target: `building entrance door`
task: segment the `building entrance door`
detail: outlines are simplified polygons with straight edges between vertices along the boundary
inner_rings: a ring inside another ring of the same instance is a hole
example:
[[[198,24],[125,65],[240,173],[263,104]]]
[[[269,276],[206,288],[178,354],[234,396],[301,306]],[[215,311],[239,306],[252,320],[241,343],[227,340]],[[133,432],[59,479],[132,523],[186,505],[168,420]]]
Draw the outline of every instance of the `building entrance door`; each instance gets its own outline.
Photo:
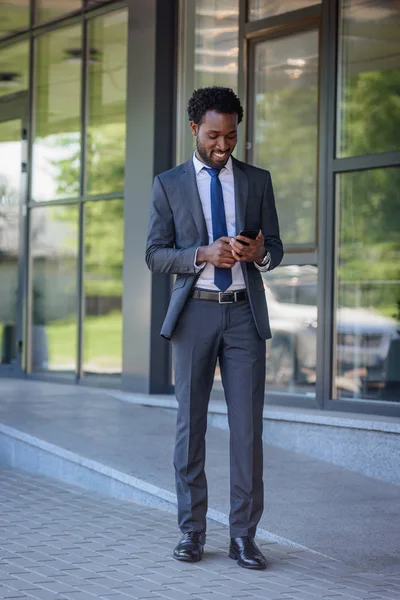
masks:
[[[23,328],[24,271],[25,267],[24,250],[26,203],[26,174],[27,101],[26,94],[0,98],[0,375],[10,375],[22,372]]]
[[[268,169],[271,173],[278,209],[281,233],[285,248],[283,264],[264,278],[271,327],[273,335],[267,346],[267,381],[270,392],[303,394],[310,398],[315,397],[317,378],[318,292],[318,250],[317,227],[319,87],[319,18],[313,18],[308,22],[277,31],[260,31],[260,37],[252,37],[249,43],[249,100],[246,160],[258,167]]]

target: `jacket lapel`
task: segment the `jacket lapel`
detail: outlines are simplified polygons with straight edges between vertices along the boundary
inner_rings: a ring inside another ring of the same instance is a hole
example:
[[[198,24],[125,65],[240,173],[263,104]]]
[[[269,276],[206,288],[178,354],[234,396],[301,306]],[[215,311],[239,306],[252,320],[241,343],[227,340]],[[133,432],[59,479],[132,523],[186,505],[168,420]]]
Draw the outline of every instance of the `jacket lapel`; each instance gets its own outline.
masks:
[[[236,230],[236,234],[239,234],[241,230],[245,228],[245,219],[248,196],[249,185],[247,176],[241,166],[240,162],[232,157],[233,170],[234,176],[235,200],[235,210]]]
[[[206,223],[204,217],[201,201],[199,195],[192,158],[182,165],[181,176],[181,192],[183,200],[187,204],[192,215],[203,245],[208,245],[209,241]]]

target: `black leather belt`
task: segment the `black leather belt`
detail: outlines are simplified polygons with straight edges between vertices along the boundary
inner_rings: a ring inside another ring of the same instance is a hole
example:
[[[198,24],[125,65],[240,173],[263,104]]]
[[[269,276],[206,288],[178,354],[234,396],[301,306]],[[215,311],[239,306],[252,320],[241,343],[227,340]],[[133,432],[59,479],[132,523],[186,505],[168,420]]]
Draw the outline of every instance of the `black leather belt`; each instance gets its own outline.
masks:
[[[221,304],[225,304],[248,300],[248,295],[246,290],[244,289],[236,291],[221,292],[205,290],[194,288],[191,293],[191,297],[196,299],[216,301]]]

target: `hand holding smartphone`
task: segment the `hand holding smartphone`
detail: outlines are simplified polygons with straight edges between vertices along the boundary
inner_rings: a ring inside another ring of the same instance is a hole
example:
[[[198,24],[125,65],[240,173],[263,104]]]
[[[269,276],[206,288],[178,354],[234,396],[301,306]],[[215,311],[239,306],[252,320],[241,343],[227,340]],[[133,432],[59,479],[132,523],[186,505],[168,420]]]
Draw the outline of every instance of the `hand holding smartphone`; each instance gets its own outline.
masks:
[[[260,230],[258,229],[245,229],[241,231],[240,231],[239,235],[245,237],[255,240],[256,239],[258,235]],[[248,243],[241,240],[236,240],[240,243],[247,246],[249,245]]]

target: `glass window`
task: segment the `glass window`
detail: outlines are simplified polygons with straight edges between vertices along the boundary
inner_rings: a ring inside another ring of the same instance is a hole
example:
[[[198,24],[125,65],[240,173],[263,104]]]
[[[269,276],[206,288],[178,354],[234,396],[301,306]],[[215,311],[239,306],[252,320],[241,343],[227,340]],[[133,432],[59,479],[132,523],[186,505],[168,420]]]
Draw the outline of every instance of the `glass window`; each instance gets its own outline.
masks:
[[[321,0],[267,0],[249,0],[248,17],[249,21],[257,20],[281,14],[308,7],[313,5],[320,4]]]
[[[0,96],[12,94],[23,91],[28,89],[29,51],[29,43],[25,41],[3,48],[0,52]]]
[[[33,151],[33,180],[32,195],[35,202],[77,196],[79,192],[81,137],[80,109],[81,97],[81,66],[82,54],[81,27],[75,26],[69,28],[61,29],[39,37],[37,41],[36,108],[35,137]]]
[[[85,285],[84,358],[83,368],[86,374],[120,374],[122,370],[122,281],[124,236],[124,204],[122,199],[90,202],[85,204]]]
[[[0,2],[0,37],[2,37],[16,33],[21,30],[28,28],[30,23],[30,0],[18,0],[17,2],[14,0],[4,0]]]
[[[124,188],[125,143],[126,131],[126,90],[127,68],[127,10],[122,10],[90,21],[89,34],[89,60],[88,69],[89,77],[88,100],[87,159],[87,194],[99,194],[120,191]]]
[[[195,89],[214,85],[231,87],[237,93],[238,79],[239,25],[239,0],[195,0],[191,2],[183,2],[184,9],[183,20],[180,26],[182,33],[182,46],[179,52],[180,64],[180,73],[178,103],[178,110],[177,161],[181,162],[187,159],[195,147],[195,141],[189,127],[186,109],[188,101]]]
[[[36,0],[36,12],[35,19],[37,23],[42,22],[64,16],[65,14],[82,9],[82,0]]]
[[[279,267],[270,273],[263,274],[264,285],[267,302],[272,335],[272,339],[267,341],[266,370],[267,392],[285,392],[314,395],[315,391],[317,360],[317,291],[318,269],[315,265],[292,266]]]
[[[252,161],[255,165],[270,170],[277,200],[282,236],[286,247],[303,245],[314,247],[316,242],[317,151],[318,133],[318,31],[308,31],[281,38],[258,43],[255,48],[255,65],[253,99],[254,120],[252,136],[253,140]]]
[[[341,174],[337,178],[337,201],[339,209],[339,219],[337,271],[336,356],[335,360],[334,397],[381,400],[400,400],[400,342],[399,331],[400,309],[400,204],[399,200],[400,176],[399,167]]]
[[[400,7],[398,2],[388,2],[384,0],[341,0],[339,52],[341,78],[339,93],[337,154],[341,157],[383,152],[400,149],[400,114],[398,102],[400,91]]]
[[[22,124],[20,119],[14,119],[0,123],[0,283],[0,364],[10,364],[15,362],[17,345],[17,333],[18,265],[20,258],[20,188],[22,151],[21,146],[21,132]]]
[[[317,356],[317,288],[318,270],[315,265],[291,266],[277,267],[270,273],[263,274],[263,278],[272,335],[272,339],[267,341],[266,354],[266,392],[293,393],[309,395],[315,395]],[[216,368],[215,389],[222,390],[219,367]]]
[[[78,207],[74,205],[41,207],[32,210],[31,247],[33,264],[32,281],[32,371],[37,372],[49,371],[74,373],[76,369],[77,341],[77,262],[78,240]]]
[[[194,27],[195,31],[194,66],[194,89],[214,85],[225,86],[237,89],[238,57],[238,21],[239,9],[237,0],[196,0],[195,5]]]

